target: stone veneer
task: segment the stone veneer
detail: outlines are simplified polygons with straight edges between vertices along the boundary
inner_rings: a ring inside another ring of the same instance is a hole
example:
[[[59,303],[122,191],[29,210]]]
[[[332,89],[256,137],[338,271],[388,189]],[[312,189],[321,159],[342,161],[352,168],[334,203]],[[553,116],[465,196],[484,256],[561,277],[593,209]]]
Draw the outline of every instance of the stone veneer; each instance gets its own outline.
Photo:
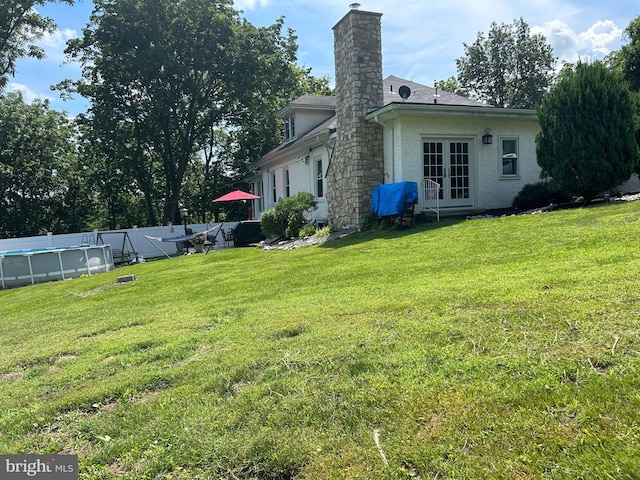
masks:
[[[356,228],[362,225],[369,215],[372,194],[375,187],[383,182],[383,126],[365,120],[365,115],[370,111],[383,106],[383,90],[381,40],[381,14],[353,9],[334,26],[335,81],[337,136],[335,147],[327,172],[327,195],[329,224],[338,228]]]

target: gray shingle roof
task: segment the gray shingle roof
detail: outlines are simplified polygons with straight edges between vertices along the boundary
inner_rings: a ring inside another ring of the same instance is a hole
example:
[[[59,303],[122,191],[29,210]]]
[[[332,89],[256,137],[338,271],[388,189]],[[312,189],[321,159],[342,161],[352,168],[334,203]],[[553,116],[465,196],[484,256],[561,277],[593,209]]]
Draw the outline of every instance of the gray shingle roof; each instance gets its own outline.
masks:
[[[430,87],[397,77],[393,76],[389,76],[383,80],[384,98],[384,104],[403,102],[417,104],[434,104],[436,99],[438,104],[445,105],[470,106],[480,106],[487,107],[487,105],[460,95],[455,94],[438,90],[438,97],[435,97],[436,92],[435,88]],[[411,91],[410,96],[405,100],[400,96],[398,92],[401,86],[407,86]]]
[[[290,105],[300,106],[321,107],[329,107],[336,108],[336,101],[335,96],[326,96],[312,95],[306,94],[290,102]]]

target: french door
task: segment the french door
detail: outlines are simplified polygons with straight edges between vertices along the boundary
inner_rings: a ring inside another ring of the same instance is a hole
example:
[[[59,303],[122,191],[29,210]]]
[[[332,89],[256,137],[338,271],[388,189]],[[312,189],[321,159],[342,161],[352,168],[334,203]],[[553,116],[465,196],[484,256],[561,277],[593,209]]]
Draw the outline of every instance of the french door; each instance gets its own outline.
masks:
[[[460,207],[473,206],[473,195],[471,140],[424,140],[423,145],[423,156],[424,178],[437,182],[441,186],[439,194],[442,207]]]

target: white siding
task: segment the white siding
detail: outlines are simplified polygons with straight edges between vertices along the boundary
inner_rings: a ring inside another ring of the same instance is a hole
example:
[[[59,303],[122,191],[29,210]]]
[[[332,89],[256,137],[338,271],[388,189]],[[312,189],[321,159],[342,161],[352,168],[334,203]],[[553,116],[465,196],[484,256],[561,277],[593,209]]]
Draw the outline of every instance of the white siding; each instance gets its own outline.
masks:
[[[428,139],[455,140],[469,140],[472,157],[472,202],[474,208],[485,209],[510,207],[512,200],[525,184],[539,181],[540,168],[536,162],[535,147],[535,136],[539,130],[536,120],[454,117],[423,118],[413,117],[402,117],[385,125],[385,182],[390,183],[401,181],[415,181],[421,187],[423,178],[423,140]],[[500,171],[501,160],[500,153],[500,140],[502,136],[517,137],[519,142],[519,176],[512,178],[501,178]],[[486,128],[490,128],[493,139],[491,146],[482,144],[481,138]]]
[[[319,147],[310,152],[308,161],[305,161],[305,156],[296,157],[285,160],[280,164],[263,173],[263,181],[265,186],[264,199],[264,206],[265,210],[274,207],[276,202],[273,201],[273,176],[275,173],[277,201],[285,197],[285,170],[289,170],[289,180],[290,194],[294,195],[301,192],[309,192],[315,195],[315,184],[316,178],[315,171],[316,165],[314,160],[318,158],[322,159],[325,171],[329,160],[328,150],[324,147]],[[318,209],[313,212],[312,220],[317,222],[324,221],[327,217],[327,207],[325,198],[316,198],[318,205]]]
[[[334,115],[334,110],[298,110],[296,113],[296,137],[299,138],[319,125]]]

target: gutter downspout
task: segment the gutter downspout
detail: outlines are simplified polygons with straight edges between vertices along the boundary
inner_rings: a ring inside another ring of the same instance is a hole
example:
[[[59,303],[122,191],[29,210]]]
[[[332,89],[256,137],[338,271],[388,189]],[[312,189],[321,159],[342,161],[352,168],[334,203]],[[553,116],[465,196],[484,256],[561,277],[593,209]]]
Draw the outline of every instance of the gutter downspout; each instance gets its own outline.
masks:
[[[374,115],[374,121],[385,128],[390,129],[391,141],[391,156],[390,160],[391,162],[390,183],[395,183],[395,129],[379,119],[378,115]],[[386,183],[384,178],[386,174],[384,170],[384,157],[383,159],[383,176],[382,183]],[[384,145],[383,147],[383,156],[384,154]],[[383,140],[384,138],[384,131],[383,133]]]
[[[333,134],[335,134],[335,129],[329,131],[329,135],[327,141],[323,143],[327,150],[328,156],[328,164],[326,169],[324,173],[324,177],[326,180],[333,159],[333,155],[335,151],[336,141],[337,143],[337,138],[334,137],[332,144],[330,144],[331,139]]]

